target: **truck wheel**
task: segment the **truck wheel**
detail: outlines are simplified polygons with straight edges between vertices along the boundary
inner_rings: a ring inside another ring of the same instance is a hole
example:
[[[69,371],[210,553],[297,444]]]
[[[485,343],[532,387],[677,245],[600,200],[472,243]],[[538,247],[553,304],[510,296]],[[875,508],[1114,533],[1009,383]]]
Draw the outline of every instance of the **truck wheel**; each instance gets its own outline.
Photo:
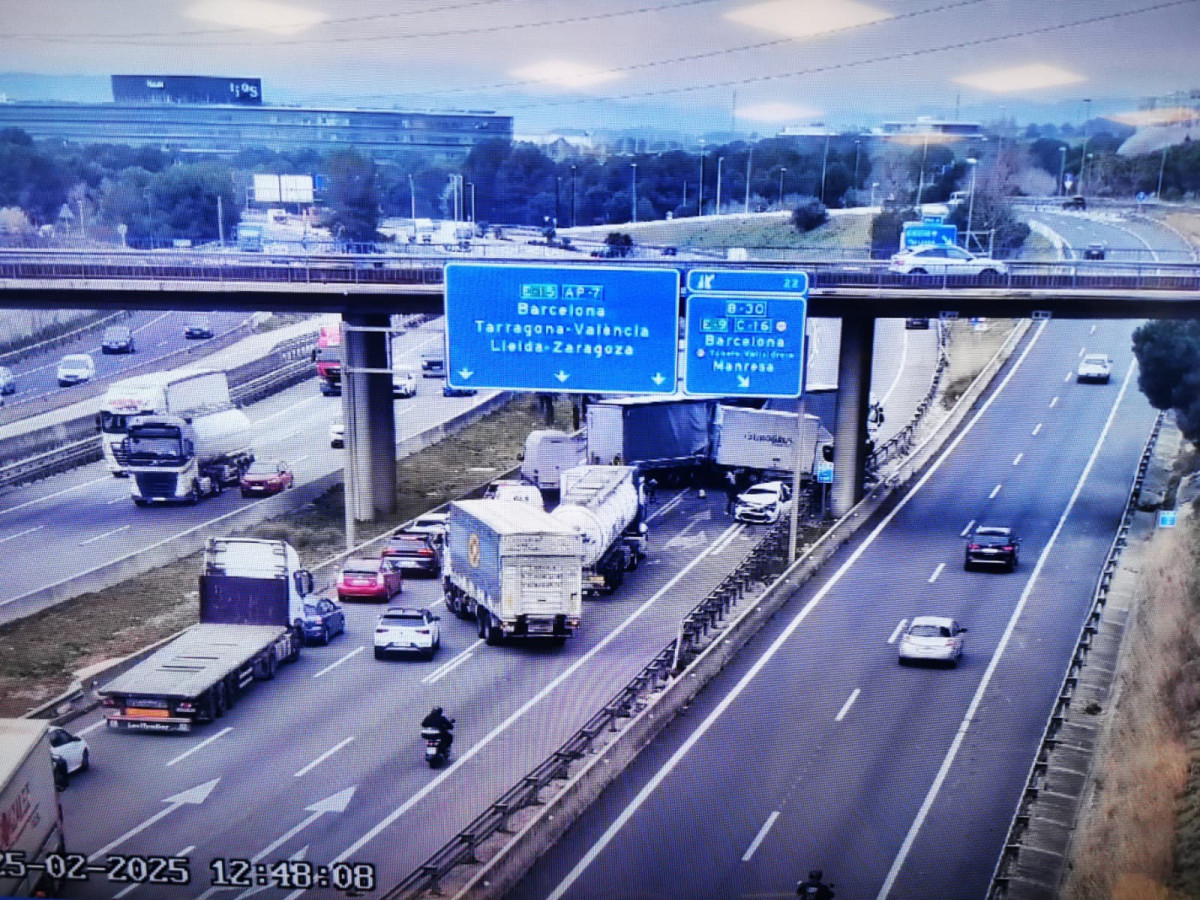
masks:
[[[259,680],[268,681],[273,679],[276,673],[277,661],[273,651],[260,661],[257,674]]]
[[[144,507],[148,506],[148,501],[143,498],[138,497],[134,497],[133,501],[136,507]]]
[[[214,685],[212,697],[212,719],[220,719],[224,714],[227,708],[225,686],[223,681]]]
[[[193,506],[197,504],[199,499],[199,490],[197,482],[193,482],[191,489],[185,499],[185,503],[190,506]]]
[[[227,710],[231,710],[236,706],[238,698],[238,687],[236,675],[231,675],[226,679],[225,692]]]
[[[288,662],[295,662],[300,658],[304,641],[304,634],[302,624],[298,623],[293,628],[292,650],[286,658]],[[326,630],[326,638],[325,643],[328,643],[328,633]]]
[[[82,755],[79,771],[83,772],[88,770],[90,766],[89,751],[85,749]]]
[[[477,634],[480,639],[486,639],[488,635],[487,619],[489,615],[482,607],[478,607],[476,611],[477,619]]]
[[[489,613],[487,613],[485,632],[485,641],[490,646],[495,646],[501,644],[503,637],[503,633],[498,621]]]
[[[377,647],[374,650],[374,658],[377,660],[382,660],[386,657],[384,652],[381,648]]]

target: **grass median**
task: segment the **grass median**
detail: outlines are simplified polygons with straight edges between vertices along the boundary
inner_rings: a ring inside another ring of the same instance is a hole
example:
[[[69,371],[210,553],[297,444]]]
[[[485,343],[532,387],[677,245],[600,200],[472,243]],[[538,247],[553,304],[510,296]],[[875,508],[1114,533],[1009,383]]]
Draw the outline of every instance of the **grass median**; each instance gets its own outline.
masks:
[[[202,555],[194,553],[102,591],[86,594],[0,628],[0,717],[19,716],[69,688],[81,669],[134,652],[198,621],[197,581]],[[398,512],[370,525],[360,525],[359,541],[383,534],[415,516],[453,498],[517,465],[528,432],[544,425],[534,396],[517,399],[455,434],[398,462]],[[302,508],[238,533],[248,536],[286,539],[297,548],[306,566],[313,566],[345,549],[343,493],[339,486]],[[571,402],[559,399],[554,407],[558,427],[571,428]]]

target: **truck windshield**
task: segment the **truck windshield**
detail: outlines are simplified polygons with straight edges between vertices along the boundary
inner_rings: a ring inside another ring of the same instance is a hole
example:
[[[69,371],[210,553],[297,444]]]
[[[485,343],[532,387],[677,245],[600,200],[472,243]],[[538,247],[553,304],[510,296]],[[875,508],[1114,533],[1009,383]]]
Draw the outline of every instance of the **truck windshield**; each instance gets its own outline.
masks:
[[[101,432],[108,434],[123,434],[128,431],[129,421],[133,416],[125,414],[121,414],[104,411],[100,412],[100,422]]]
[[[181,442],[178,437],[146,436],[145,437],[128,437],[128,452],[134,456],[140,456],[162,458],[182,458]]]

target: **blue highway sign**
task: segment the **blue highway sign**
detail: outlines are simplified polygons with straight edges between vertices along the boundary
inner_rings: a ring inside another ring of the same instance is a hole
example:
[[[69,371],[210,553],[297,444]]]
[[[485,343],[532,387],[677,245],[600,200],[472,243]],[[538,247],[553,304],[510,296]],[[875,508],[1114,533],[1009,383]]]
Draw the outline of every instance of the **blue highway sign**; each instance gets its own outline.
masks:
[[[452,387],[564,392],[669,394],[676,390],[679,272],[674,269],[645,269],[603,266],[482,264],[455,262],[445,267],[445,303],[448,353],[447,378]]]
[[[795,294],[807,297],[808,289],[808,274],[801,271],[777,270],[708,269],[693,269],[688,272],[687,291],[691,293],[782,294]]]
[[[772,296],[722,293],[718,294],[691,293],[687,299],[685,393],[700,395],[769,397],[797,397],[801,394],[804,351],[805,320],[807,300],[806,296]]]
[[[1160,511],[1159,516],[1159,528],[1172,528],[1177,526],[1177,511],[1171,510],[1169,511]]]
[[[816,469],[817,483],[833,483],[834,477],[834,468],[833,464],[825,461],[818,461]]]
[[[934,244],[955,244],[957,240],[957,227],[953,225],[918,223],[905,223],[902,232],[902,246],[906,248]]]

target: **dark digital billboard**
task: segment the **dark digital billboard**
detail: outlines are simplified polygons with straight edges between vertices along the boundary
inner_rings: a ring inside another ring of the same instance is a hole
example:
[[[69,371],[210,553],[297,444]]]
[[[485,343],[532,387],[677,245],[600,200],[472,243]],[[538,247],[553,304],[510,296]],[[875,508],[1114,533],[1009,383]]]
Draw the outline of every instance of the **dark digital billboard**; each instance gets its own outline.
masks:
[[[114,101],[118,103],[143,104],[151,103],[174,104],[207,104],[263,105],[261,79],[201,76],[157,75],[111,75]]]

